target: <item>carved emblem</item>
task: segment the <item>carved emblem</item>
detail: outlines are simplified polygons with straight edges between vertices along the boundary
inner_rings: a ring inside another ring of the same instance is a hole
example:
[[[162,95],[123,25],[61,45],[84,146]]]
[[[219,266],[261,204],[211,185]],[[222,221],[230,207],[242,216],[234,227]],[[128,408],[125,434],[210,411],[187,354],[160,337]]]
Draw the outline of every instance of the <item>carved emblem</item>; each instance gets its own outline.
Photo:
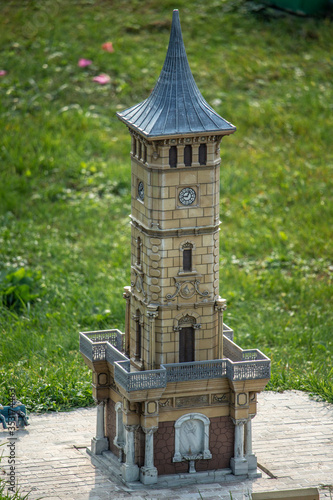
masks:
[[[181,283],[177,281],[175,283],[176,290],[174,294],[168,294],[164,297],[168,301],[173,300],[179,295],[184,299],[188,299],[192,298],[196,294],[202,297],[208,298],[210,294],[208,290],[201,292],[199,289],[200,281],[196,279],[192,281],[186,281]]]
[[[212,397],[212,403],[214,404],[218,404],[228,402],[228,393],[225,393],[221,394],[214,394]]]

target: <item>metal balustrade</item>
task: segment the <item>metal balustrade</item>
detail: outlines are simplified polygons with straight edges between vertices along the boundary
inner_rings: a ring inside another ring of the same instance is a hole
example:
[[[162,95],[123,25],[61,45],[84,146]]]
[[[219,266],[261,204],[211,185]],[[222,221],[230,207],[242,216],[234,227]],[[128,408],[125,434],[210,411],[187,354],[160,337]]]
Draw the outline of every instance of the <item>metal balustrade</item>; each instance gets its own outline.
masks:
[[[175,363],[160,365],[167,371],[166,377],[168,382],[190,381],[192,380],[209,379],[225,377],[227,373],[227,360],[206,360],[208,361],[203,361],[180,363]]]
[[[228,338],[224,336],[224,359],[216,360],[210,360],[182,363],[162,364],[160,369],[155,370],[131,371],[130,360],[115,346],[122,342],[123,334],[117,330],[107,330],[99,332],[88,332],[80,333],[80,352],[92,361],[105,360],[114,366],[114,376],[116,384],[122,387],[128,392],[166,387],[167,383],[209,379],[226,377],[231,380],[238,381],[270,378],[270,360],[262,353],[256,349],[243,350]]]
[[[121,361],[119,362],[115,362],[115,370],[114,372],[115,382],[124,388],[128,392],[140,390],[146,390],[166,387],[166,373],[165,369],[141,371],[130,371],[130,361]]]

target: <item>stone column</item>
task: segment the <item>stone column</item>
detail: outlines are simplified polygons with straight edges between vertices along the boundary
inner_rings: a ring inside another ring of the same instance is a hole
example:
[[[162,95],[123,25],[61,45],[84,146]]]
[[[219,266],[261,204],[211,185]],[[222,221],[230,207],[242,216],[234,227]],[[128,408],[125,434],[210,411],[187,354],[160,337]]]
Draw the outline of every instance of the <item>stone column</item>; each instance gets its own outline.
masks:
[[[253,454],[252,449],[252,419],[253,419],[255,415],[250,415],[249,418],[246,422],[244,432],[245,430],[244,448],[245,458],[247,458],[249,471],[251,470],[252,471],[257,469],[257,459],[255,455]]]
[[[148,428],[142,427],[145,434],[145,457],[144,466],[140,470],[140,481],[144,484],[153,484],[157,483],[157,477],[158,475],[156,467],[154,467],[154,449],[153,434],[157,431],[158,427],[154,427]]]
[[[126,462],[122,466],[122,475],[123,479],[127,482],[131,482],[139,480],[139,467],[135,463],[135,432],[139,426],[137,425],[124,425],[126,432],[126,444],[125,448],[126,458]]]
[[[195,167],[200,165],[199,162],[199,143],[193,143],[192,146],[192,167]]]
[[[149,338],[150,342],[149,351],[149,369],[154,370],[155,368],[156,357],[155,336],[155,320],[158,316],[157,307],[153,306],[148,306],[147,309],[147,314],[149,321],[149,332],[150,336]]]
[[[128,286],[124,288],[123,298],[126,299],[125,323],[125,353],[128,357],[130,354],[130,307],[131,291],[131,287]]]
[[[97,405],[97,414],[96,433],[96,437],[93,438],[91,442],[91,450],[93,454],[98,455],[102,454],[102,452],[108,450],[109,448],[108,438],[105,437],[104,430],[104,415],[105,401],[100,401]]]
[[[177,146],[177,167],[185,167],[184,160],[184,152],[185,146],[183,143],[179,143]]]
[[[235,426],[234,454],[234,457],[231,459],[230,464],[232,471],[234,475],[247,475],[248,471],[248,463],[244,455],[244,425],[247,421],[247,419],[236,420],[232,419]]]
[[[225,311],[227,307],[226,304],[226,300],[224,299],[220,299],[216,301],[215,306],[215,310],[218,311],[218,343],[217,348],[218,350],[217,355],[217,359],[222,359],[223,355],[223,311]]]

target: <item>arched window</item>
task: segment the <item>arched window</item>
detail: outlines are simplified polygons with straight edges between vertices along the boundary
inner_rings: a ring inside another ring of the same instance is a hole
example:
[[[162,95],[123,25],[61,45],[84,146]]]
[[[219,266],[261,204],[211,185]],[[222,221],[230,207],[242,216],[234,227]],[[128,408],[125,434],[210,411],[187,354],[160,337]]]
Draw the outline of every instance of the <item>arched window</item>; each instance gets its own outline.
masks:
[[[206,144],[201,144],[199,147],[199,161],[200,165],[206,165],[207,159],[207,148]]]
[[[192,270],[192,252],[193,246],[191,243],[187,242],[182,246],[183,256],[183,271],[186,272],[191,272]]]
[[[169,164],[171,168],[176,168],[177,166],[177,146],[171,146],[169,150]]]
[[[188,271],[188,272],[192,271],[192,248],[188,248],[183,250],[183,271]]]
[[[186,145],[184,149],[184,162],[185,166],[191,166],[192,164],[192,146],[190,145]]]

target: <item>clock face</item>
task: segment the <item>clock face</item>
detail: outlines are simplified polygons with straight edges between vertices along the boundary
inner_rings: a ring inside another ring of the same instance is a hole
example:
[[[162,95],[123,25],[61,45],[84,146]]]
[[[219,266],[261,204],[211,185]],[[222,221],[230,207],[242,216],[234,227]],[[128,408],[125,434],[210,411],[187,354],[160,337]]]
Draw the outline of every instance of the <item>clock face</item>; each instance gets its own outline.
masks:
[[[142,201],[144,201],[144,185],[142,181],[140,181],[138,185],[138,198]]]
[[[191,188],[187,187],[183,189],[182,189],[179,194],[179,200],[182,204],[187,206],[188,205],[192,205],[196,198],[196,192]]]

